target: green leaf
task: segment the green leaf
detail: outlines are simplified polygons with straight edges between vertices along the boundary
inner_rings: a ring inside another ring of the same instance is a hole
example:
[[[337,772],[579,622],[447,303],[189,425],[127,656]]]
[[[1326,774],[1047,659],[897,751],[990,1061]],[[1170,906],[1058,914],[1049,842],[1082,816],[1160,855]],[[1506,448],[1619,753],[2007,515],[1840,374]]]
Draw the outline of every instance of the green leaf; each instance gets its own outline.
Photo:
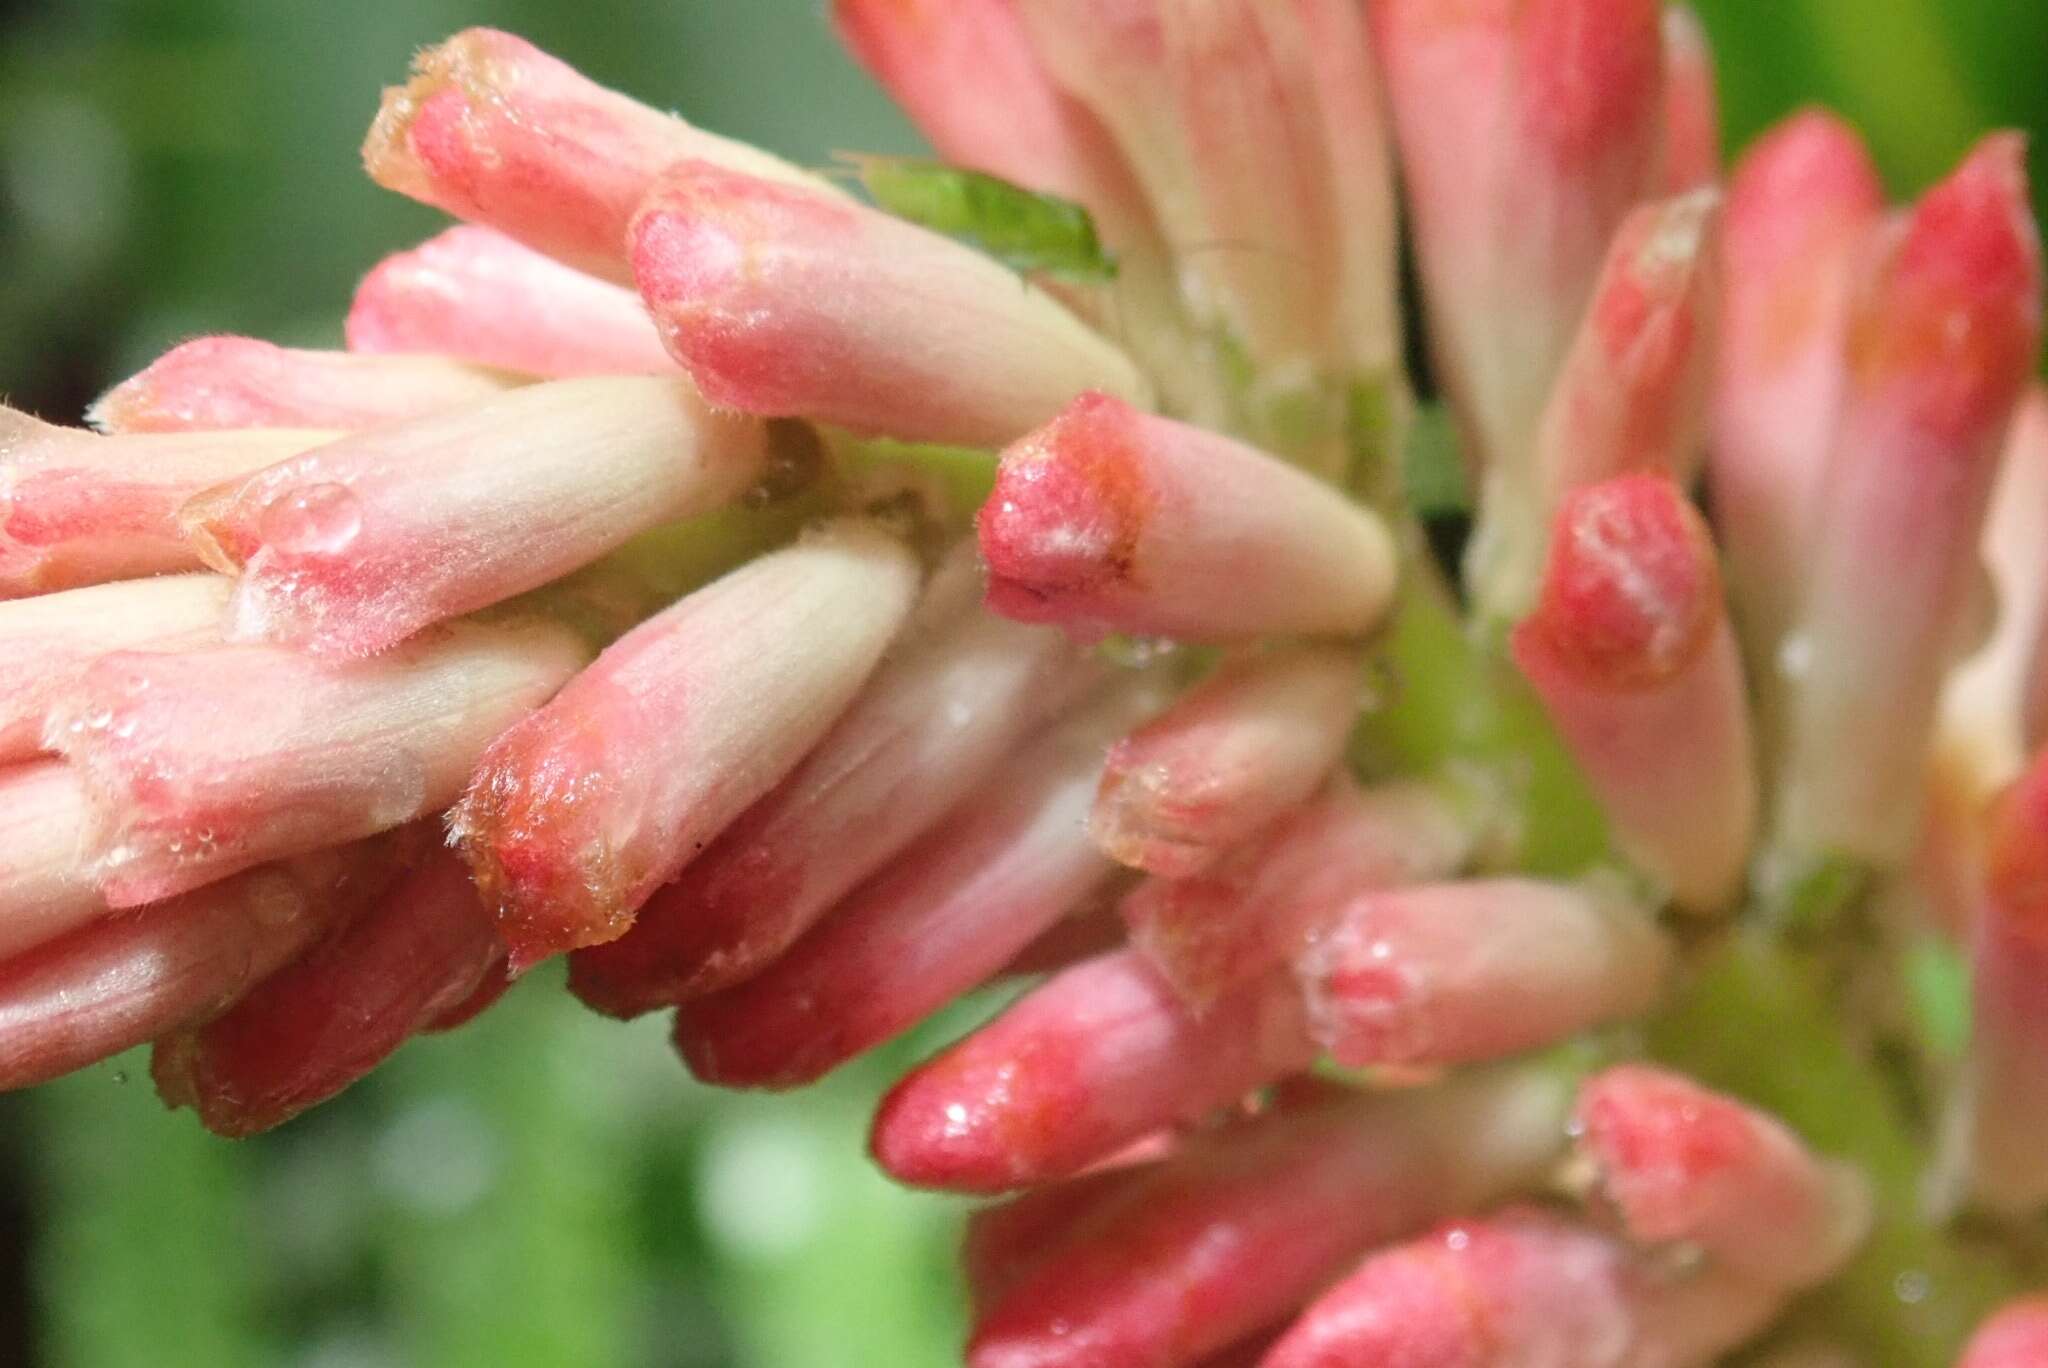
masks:
[[[1447,408],[1438,402],[1419,405],[1410,426],[1403,473],[1409,504],[1418,517],[1429,518],[1469,514],[1474,508],[1457,430]]]
[[[855,160],[863,184],[879,206],[897,216],[978,247],[1020,272],[1035,272],[1082,280],[1108,280],[1116,275],[1116,264],[1101,245],[1088,210],[1069,200],[1038,193],[986,174],[917,158],[865,156]]]
[[[1969,1043],[1971,1006],[1970,967],[1964,955],[1951,941],[1929,934],[1916,941],[1907,952],[1903,969],[1909,998],[1922,1039],[1930,1052],[1939,1058],[1952,1061],[1962,1057]]]

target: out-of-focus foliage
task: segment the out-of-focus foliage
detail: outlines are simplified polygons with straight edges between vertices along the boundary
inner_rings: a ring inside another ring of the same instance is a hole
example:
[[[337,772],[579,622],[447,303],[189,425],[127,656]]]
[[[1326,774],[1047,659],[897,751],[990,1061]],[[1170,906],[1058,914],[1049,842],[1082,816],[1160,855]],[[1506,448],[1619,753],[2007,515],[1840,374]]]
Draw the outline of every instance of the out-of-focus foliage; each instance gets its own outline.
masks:
[[[108,1064],[0,1109],[34,1197],[30,1241],[39,1361],[66,1368],[490,1366],[907,1368],[956,1362],[962,1316],[948,1270],[957,1206],[889,1189],[860,1153],[867,1105],[893,1068],[951,1033],[942,1023],[801,1098],[716,1097],[686,1080],[656,1021],[624,1030],[588,1017],[548,981],[524,986],[468,1030],[415,1044],[352,1094],[272,1136],[231,1147],[157,1107],[137,1057]],[[381,254],[433,232],[437,216],[374,188],[359,173],[355,151],[381,85],[400,78],[411,49],[471,23],[508,27],[644,99],[817,165],[838,149],[914,153],[917,140],[835,49],[817,0],[58,0],[0,3],[0,389],[54,417],[71,418],[96,389],[194,331],[244,331],[290,342],[333,342],[353,278]],[[2033,0],[1697,0],[1716,45],[1731,147],[1800,102],[1830,103],[1864,127],[1899,194],[1929,182],[1984,128],[2006,123],[2034,130],[2036,190],[2048,189],[2048,6]]]

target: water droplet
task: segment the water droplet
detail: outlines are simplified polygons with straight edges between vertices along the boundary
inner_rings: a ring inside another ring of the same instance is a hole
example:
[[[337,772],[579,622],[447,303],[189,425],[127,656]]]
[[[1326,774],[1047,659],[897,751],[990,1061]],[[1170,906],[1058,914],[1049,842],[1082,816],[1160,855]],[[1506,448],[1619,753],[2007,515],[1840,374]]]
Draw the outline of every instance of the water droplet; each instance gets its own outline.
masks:
[[[267,507],[262,515],[260,531],[264,541],[281,553],[301,555],[332,555],[347,549],[361,530],[361,509],[357,498],[344,486],[333,483],[320,483],[292,491]]]
[[[1810,636],[1802,632],[1796,632],[1785,636],[1778,651],[1776,664],[1779,673],[1784,679],[1794,681],[1802,680],[1809,672],[1813,661],[1814,645]]]
[[[130,1075],[127,1069],[115,1069],[112,1074],[112,1081],[118,1085],[126,1085],[130,1080]]]
[[[1895,1279],[1893,1289],[1895,1297],[1905,1305],[1916,1305],[1925,1300],[1931,1290],[1931,1280],[1926,1273],[1915,1270],[1900,1273]]]

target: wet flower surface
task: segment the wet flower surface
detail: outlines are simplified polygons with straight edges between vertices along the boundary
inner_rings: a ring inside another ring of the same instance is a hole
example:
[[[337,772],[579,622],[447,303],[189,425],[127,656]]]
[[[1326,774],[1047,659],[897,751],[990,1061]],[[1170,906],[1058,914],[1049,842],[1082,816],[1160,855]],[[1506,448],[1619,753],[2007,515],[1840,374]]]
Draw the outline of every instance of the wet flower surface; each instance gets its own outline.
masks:
[[[1856,132],[1821,111],[1799,113],[1723,171],[1707,39],[1687,10],[1624,0],[836,0],[841,35],[944,156],[815,172],[635,102],[512,35],[476,28],[425,52],[378,112],[363,151],[372,178],[463,221],[366,272],[335,353],[221,335],[184,343],[105,395],[79,429],[0,412],[0,1083],[25,1087],[149,1041],[160,1095],[228,1137],[269,1129],[346,1088],[418,1033],[460,1026],[538,962],[565,955],[572,992],[611,1017],[672,1010],[679,1063],[711,1084],[780,1090],[812,1082],[986,984],[1013,983],[1009,1007],[901,1078],[873,1113],[872,1159],[902,1184],[979,1196],[964,1254],[975,1368],[1413,1365],[1417,1368],[1687,1368],[1760,1344],[1884,1365],[2044,1363],[2035,1224],[2048,1206],[2048,589],[2048,396],[2037,388],[2042,272],[2018,134],[1992,133],[1919,201],[1889,212]],[[1932,945],[1975,984],[1970,1048],[1950,1059],[1911,1013],[1907,957]],[[1461,510],[1411,493],[1448,482],[1478,491]]]

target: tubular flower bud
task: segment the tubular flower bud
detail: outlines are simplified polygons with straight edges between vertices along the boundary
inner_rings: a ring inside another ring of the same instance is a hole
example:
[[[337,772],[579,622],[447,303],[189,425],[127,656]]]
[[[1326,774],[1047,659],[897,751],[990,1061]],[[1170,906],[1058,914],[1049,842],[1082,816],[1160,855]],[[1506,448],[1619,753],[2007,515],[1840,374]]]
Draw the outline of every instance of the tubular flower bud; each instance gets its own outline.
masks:
[[[1225,641],[1278,633],[1349,635],[1367,632],[1386,610],[1394,585],[1394,549],[1383,523],[1315,479],[1229,438],[1138,411],[1108,395],[1090,394],[1003,454],[994,492],[979,514],[979,541],[990,570],[989,606],[1020,621],[1057,623],[1083,635],[1117,631],[1201,641]]]
[[[1072,1175],[1161,1127],[1193,1119],[1239,1100],[1252,1089],[1306,1067],[1314,1057],[1297,992],[1284,977],[1272,976],[1226,998],[1197,1018],[1137,955],[1122,951],[1066,970],[1022,998],[1000,1017],[904,1078],[881,1104],[870,1141],[876,1160],[888,1174],[910,1185],[966,1192],[998,1192]]]
[[[378,893],[394,869],[391,842],[382,840],[340,847],[244,872],[160,904],[107,915],[0,964],[0,1090],[46,1081],[216,1015]]]
[[[851,522],[828,527],[702,588],[621,638],[546,707],[504,733],[485,754],[449,824],[497,918],[517,971],[558,952],[617,938],[630,927],[637,909],[750,803],[769,789],[822,737],[875,665],[911,605],[918,569],[908,550],[874,525]]]
[[[1710,190],[1634,210],[1616,235],[1585,319],[1546,407],[1536,449],[1542,495],[1531,503],[1519,553],[1502,544],[1500,579],[1476,590],[1507,616],[1525,611],[1537,591],[1549,517],[1569,492],[1630,473],[1663,474],[1683,483],[1690,478],[1697,451],[1709,352],[1711,302],[1714,289],[1717,198]]]
[[[775,156],[702,130],[600,86],[517,36],[474,27],[418,54],[409,84],[389,89],[362,149],[366,169],[379,184],[463,219],[493,227],[575,268],[622,282],[629,280],[624,247],[628,220],[660,171],[675,160],[697,158],[834,196],[840,192]]]
[[[270,1129],[346,1088],[445,1011],[464,1003],[489,973],[502,977],[503,947],[458,855],[443,848],[432,852],[381,897],[298,960],[262,981],[230,1009],[210,1022],[157,1040],[152,1060],[152,1076],[167,1105],[192,1107],[209,1130],[235,1138]]]
[[[1078,393],[1096,386],[1142,402],[1149,388],[1124,354],[1008,269],[966,246],[880,212],[810,190],[735,172],[713,162],[692,160],[668,168],[633,221],[629,243],[635,278],[669,349],[712,402],[760,415],[807,417],[906,440],[982,445],[1007,443],[1050,417]]]
[[[169,897],[256,864],[381,831],[447,807],[492,739],[549,697],[588,657],[580,637],[552,623],[513,620],[497,625],[453,623],[373,660],[336,665],[268,646],[225,646],[174,653],[115,653],[97,661],[50,715],[44,740],[82,773],[95,812],[89,839],[102,889],[113,906],[126,907]]]
[[[241,576],[230,613],[230,634],[238,639],[278,641],[328,656],[361,656],[387,649],[427,625],[502,601],[594,561],[642,531],[731,503],[768,476],[774,455],[770,434],[757,421],[713,413],[682,378],[612,376],[565,380],[529,387],[435,416],[356,435],[198,495],[179,517],[210,563]],[[789,447],[808,447],[809,434],[788,433]]]
[[[1018,1197],[980,1207],[968,1218],[960,1260],[978,1314],[983,1312],[1061,1246],[1068,1234],[1083,1227],[1094,1214],[1112,1209],[1148,1171],[1148,1165],[1142,1162],[1130,1165],[1111,1165],[1076,1179],[1033,1189]]]
[[[1189,1364],[1286,1316],[1374,1243],[1408,1234],[1470,1203],[1488,1201],[1531,1181],[1556,1151],[1561,1125],[1556,1086],[1535,1076],[1491,1072],[1408,1095],[1333,1101],[1280,1112],[1192,1140],[1165,1163],[1131,1176],[1102,1209],[992,1303],[977,1320],[967,1358],[973,1368],[1015,1368],[1046,1363]]]
[[[570,268],[492,229],[459,224],[411,249],[385,258],[359,283],[345,324],[348,348],[362,354],[442,354],[489,367],[549,378],[611,373],[666,373],[674,368],[636,293]]]
[[[1976,1332],[1957,1363],[1957,1368],[2029,1368],[2035,1364],[2048,1361],[2048,1299],[2036,1297],[2013,1303],[2003,1308]]]
[[[1338,777],[1322,793],[1201,874],[1187,879],[1150,878],[1122,900],[1121,910],[1134,944],[1190,1005],[1203,1011],[1221,994],[1288,960],[1307,946],[1344,904],[1367,890],[1439,879],[1454,873],[1470,855],[1479,831],[1454,798],[1436,785],[1415,781],[1394,782],[1362,791],[1347,777]]]
[[[38,761],[0,768],[0,957],[49,940],[104,913],[105,904],[97,891],[84,838],[91,808],[83,784],[75,771],[58,761]]]
[[[1778,1291],[1710,1272],[1691,1275],[1659,1271],[1611,1238],[1542,1208],[1516,1207],[1489,1217],[1454,1223],[1373,1257],[1310,1307],[1262,1362],[1265,1368],[1341,1368],[1369,1364],[1453,1365],[1492,1368],[1571,1364],[1576,1368],[1705,1368],[1761,1330],[1786,1300]]]
[[[379,356],[282,348],[254,338],[215,335],[183,343],[101,397],[87,414],[94,426],[108,433],[173,432],[275,427],[350,430],[421,417],[496,395],[521,381],[520,377],[433,355]]]
[[[1795,1134],[1774,1119],[1732,1098],[1709,1091],[1684,1077],[1648,1066],[1622,1065],[1605,1071],[1583,1084],[1575,1112],[1579,1152],[1593,1172],[1599,1193],[1612,1205],[1629,1237],[1644,1244],[1686,1243],[1742,1278],[1764,1287],[1801,1290],[1836,1273],[1870,1229],[1870,1195],[1858,1174],[1815,1156]]]
[[[1310,797],[1338,761],[1358,711],[1360,667],[1354,654],[1336,649],[1307,649],[1245,658],[1229,663],[1159,718],[1119,742],[1110,753],[1089,821],[1090,834],[1106,853],[1123,864],[1171,879],[1200,873],[1224,853]]]
[[[1997,805],[1986,841],[1983,896],[1973,932],[1970,1053],[1950,1116],[1947,1162],[1950,1179],[1964,1197],[1985,1209],[2012,1216],[2029,1216],[2048,1207],[2048,1158],[2040,1144],[2041,1127],[2048,1118],[2048,1078],[2039,1067],[2043,1049],[2048,1049],[2048,1002],[2040,988],[2048,968],[2048,751],[2042,751]]]
[[[0,763],[26,759],[39,749],[47,712],[98,657],[121,650],[190,648],[216,643],[233,582],[215,574],[190,574],[112,583],[0,603]]]
[[[1294,960],[1309,1006],[1311,1030],[1338,1062],[1355,1068],[1382,1065],[1437,1066],[1499,1058],[1551,1044],[1596,1026],[1635,1017],[1653,1005],[1662,986],[1670,954],[1652,920],[1633,903],[1600,891],[1519,878],[1396,888],[1360,897],[1337,913]]]
[[[677,1045],[699,1079],[727,1085],[784,1087],[806,1082],[908,1028],[953,998],[981,983],[1110,877],[1114,867],[1090,846],[1080,824],[1101,768],[1102,748],[1131,720],[1155,704],[1144,685],[1126,685],[1077,713],[1021,752],[957,812],[831,911],[822,924],[765,969],[734,988],[686,1002],[677,1017]]]
[[[1752,841],[1757,800],[1747,708],[1738,653],[1720,596],[1718,571],[1705,525],[1675,485],[1661,477],[1631,476],[1587,488],[1567,500],[1558,517],[1540,604],[1512,635],[1512,652],[1600,797],[1626,852],[1688,909],[1719,910],[1739,893]]]
[[[2032,724],[2048,683],[2048,561],[2040,552],[2048,540],[2048,387],[2033,385],[2014,416],[1985,526],[1982,551],[1991,580],[1993,621],[1982,645],[1950,673],[1942,688],[1937,725],[1936,782],[1957,788],[1956,798],[1973,812],[2021,774],[2031,748],[2041,741]]]
[[[906,847],[998,770],[1027,733],[1101,678],[1054,632],[1007,623],[968,604],[948,613],[944,602],[973,581],[955,562],[939,572],[898,649],[802,763],[692,860],[675,882],[655,892],[630,932],[618,940],[578,952],[571,963],[571,986],[587,1003],[612,1015],[629,1016],[737,983],[766,966],[863,881],[904,859]]]
[[[1480,582],[1501,535],[1497,521],[1523,519],[1533,486],[1533,443],[1544,403],[1587,302],[1600,261],[1626,210],[1654,189],[1663,85],[1659,6],[1652,0],[1487,0],[1448,8],[1431,0],[1386,0],[1369,8],[1396,129],[1417,257],[1438,365],[1485,468],[1480,524],[1470,558]]]
[[[1820,507],[1822,473],[1834,440],[1846,370],[1844,351],[1853,281],[1883,211],[1883,190],[1871,158],[1853,129],[1819,110],[1806,110],[1780,123],[1745,152],[1731,176],[1724,218],[1709,470],[1712,503],[1729,562],[1733,598],[1750,658],[1766,668],[1760,683],[1774,687],[1779,642],[1789,626]]]
[[[1823,492],[1828,502],[1802,607],[1778,835],[1788,852],[1833,852],[1891,864],[1911,852],[1917,806],[1910,800],[1925,761],[1942,672],[1958,652],[1999,445],[2040,345],[2040,243],[2027,206],[2022,140],[2002,133],[1984,141],[1951,177],[1928,193],[1893,237],[1854,307],[1850,328],[1848,379],[1837,446]]]
[[[1664,184],[1669,193],[1681,193],[1714,183],[1720,178],[1721,154],[1719,108],[1711,40],[1695,9],[1685,3],[1672,3],[1662,11],[1665,64],[1664,101]]]
[[[13,410],[0,407],[0,596],[14,597],[198,567],[199,557],[180,535],[175,516],[178,507],[206,486],[249,473],[334,439],[329,431],[282,429],[108,436],[47,424]]]

